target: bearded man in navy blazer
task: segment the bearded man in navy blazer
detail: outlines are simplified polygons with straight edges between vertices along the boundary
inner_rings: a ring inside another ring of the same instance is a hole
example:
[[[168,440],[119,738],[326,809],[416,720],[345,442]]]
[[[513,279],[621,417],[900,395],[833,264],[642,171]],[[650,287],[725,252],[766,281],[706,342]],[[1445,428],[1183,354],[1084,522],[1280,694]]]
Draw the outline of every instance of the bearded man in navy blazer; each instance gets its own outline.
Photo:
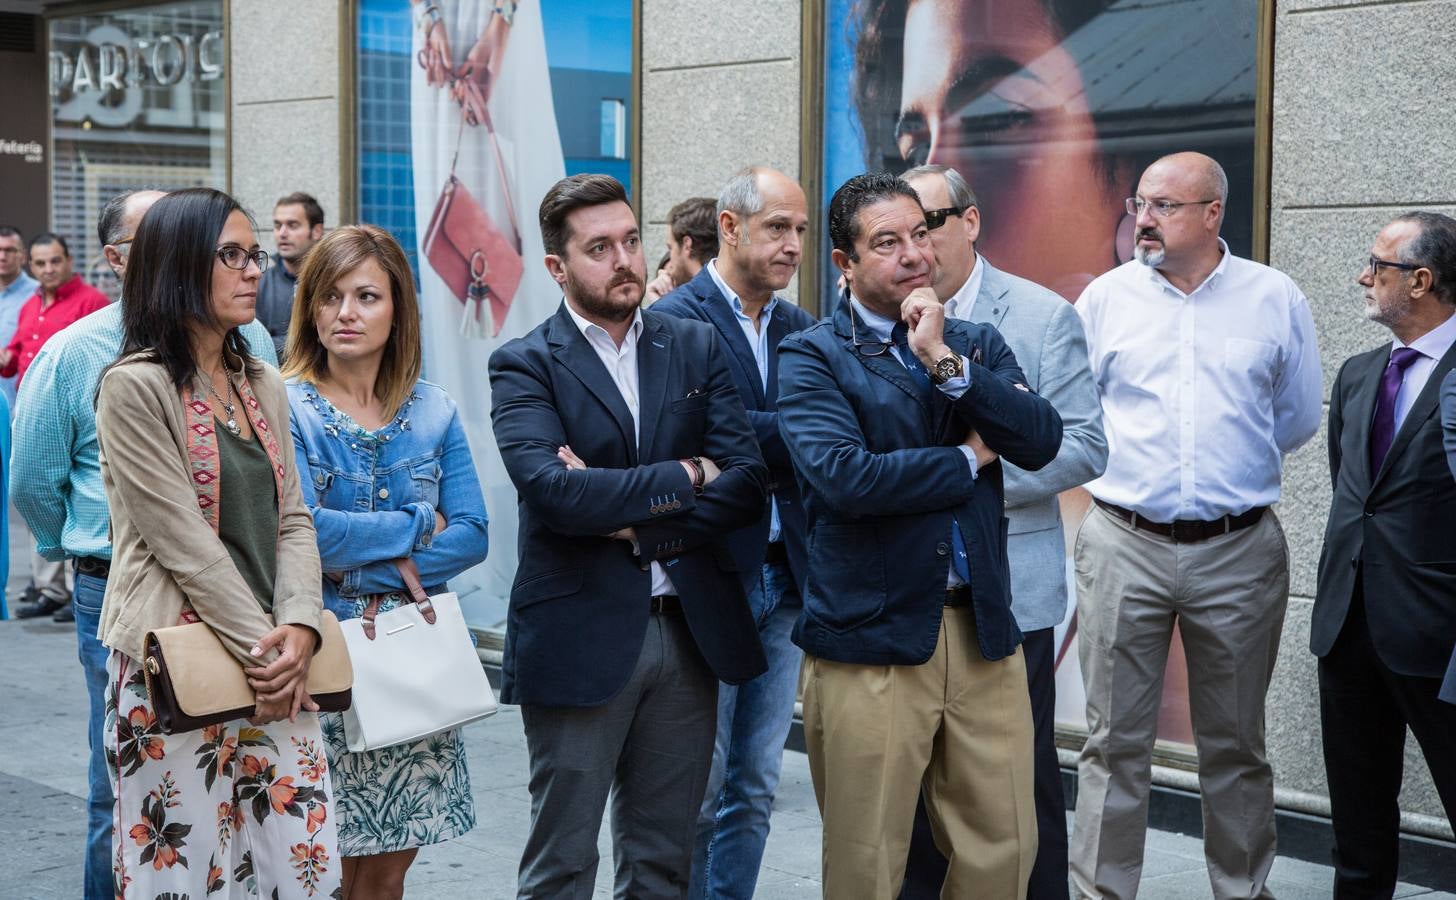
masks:
[[[767,167],[749,167],[732,176],[717,200],[719,252],[691,281],[662,298],[651,310],[707,322],[716,328],[729,357],[731,371],[771,474],[771,497],[759,522],[730,536],[770,669],[750,683],[720,690],[717,740],[709,785],[700,816],[690,897],[720,900],[752,900],[768,834],[773,799],[781,771],[783,746],[791,724],[802,655],[789,638],[801,608],[799,585],[805,576],[804,515],[788,452],[778,430],[778,347],[787,335],[815,324],[812,316],[775,292],[785,289],[798,269],[808,219],[806,198],[800,186],[781,172]]]
[[[930,285],[934,259],[924,211],[913,188],[893,175],[874,173],[853,177],[833,195],[828,216],[833,261],[843,271],[848,291],[832,317],[780,344],[780,427],[801,483],[808,523],[808,576],[793,640],[805,651],[804,730],[822,820],[824,894],[834,898],[885,898],[899,893],[917,800],[923,789],[937,846],[950,859],[943,896],[1025,897],[1037,840],[1033,801],[1033,729],[1020,632],[1011,614],[1001,457],[1025,470],[1039,470],[1056,456],[1062,437],[1062,421],[1050,403],[1030,390],[1013,354],[993,326],[948,320]]]
[[[565,291],[561,310],[526,336],[503,345],[490,358],[493,426],[504,464],[519,494],[519,565],[509,604],[501,699],[521,706],[530,760],[531,825],[519,871],[518,895],[523,898],[585,897],[593,893],[601,816],[611,796],[617,896],[679,898],[686,894],[696,819],[712,759],[718,679],[733,684],[753,679],[766,668],[740,575],[723,536],[759,521],[766,502],[767,472],[714,328],[639,309],[646,274],[638,226],[621,184],[604,175],[578,175],[559,181],[543,199],[539,213],[548,270]]]

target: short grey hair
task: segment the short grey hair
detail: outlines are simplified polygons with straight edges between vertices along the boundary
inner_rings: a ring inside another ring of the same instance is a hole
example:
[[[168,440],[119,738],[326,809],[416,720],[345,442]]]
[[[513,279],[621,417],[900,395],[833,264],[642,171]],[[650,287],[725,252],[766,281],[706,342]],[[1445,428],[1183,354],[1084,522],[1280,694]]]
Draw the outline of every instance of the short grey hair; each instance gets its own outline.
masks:
[[[758,187],[758,175],[767,169],[761,166],[749,166],[740,170],[732,176],[722,189],[717,200],[716,214],[720,219],[724,212],[731,212],[743,218],[751,217],[762,211],[765,205]]]
[[[925,164],[913,168],[903,173],[901,177],[908,180],[924,176],[941,175],[946,183],[950,202],[955,207],[966,209],[978,206],[977,198],[965,178],[954,168],[938,164]]]
[[[1456,305],[1456,219],[1438,213],[1426,211],[1411,211],[1398,217],[1393,221],[1411,223],[1418,226],[1419,232],[1405,243],[1399,254],[1402,262],[1428,268],[1433,274],[1432,291],[1441,302],[1448,306]]]
[[[104,204],[98,217],[97,235],[102,245],[115,244],[125,238],[124,220],[127,205],[131,198],[141,191],[131,190],[116,195]]]
[[[1226,207],[1229,193],[1229,182],[1225,170],[1216,160],[1210,160],[1211,164],[1208,173],[1208,186],[1220,201],[1222,205]]]

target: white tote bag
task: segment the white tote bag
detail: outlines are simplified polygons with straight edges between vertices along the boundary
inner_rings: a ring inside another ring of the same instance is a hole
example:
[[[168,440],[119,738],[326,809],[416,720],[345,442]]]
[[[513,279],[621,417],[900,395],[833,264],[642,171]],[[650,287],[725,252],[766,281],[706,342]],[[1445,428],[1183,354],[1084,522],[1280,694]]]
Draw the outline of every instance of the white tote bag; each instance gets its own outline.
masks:
[[[497,701],[477,655],[454,592],[426,597],[415,562],[407,558],[394,561],[413,600],[385,613],[378,613],[379,599],[372,600],[361,618],[340,622],[354,672],[352,704],[343,714],[347,747],[352,753],[411,742],[490,716],[497,711]]]

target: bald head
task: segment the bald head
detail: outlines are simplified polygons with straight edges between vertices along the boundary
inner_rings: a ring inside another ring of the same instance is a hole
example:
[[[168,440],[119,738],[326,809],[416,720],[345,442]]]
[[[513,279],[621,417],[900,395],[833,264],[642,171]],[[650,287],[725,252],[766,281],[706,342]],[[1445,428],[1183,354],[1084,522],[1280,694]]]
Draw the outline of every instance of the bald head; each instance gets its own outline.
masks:
[[[1202,153],[1188,151],[1167,155],[1154,162],[1146,171],[1144,178],[1156,171],[1173,179],[1197,193],[1201,199],[1218,199],[1221,207],[1226,205],[1228,194],[1228,179],[1222,167],[1216,160]]]
[[[139,190],[118,195],[105,205],[98,220],[98,236],[103,244],[103,251],[108,263],[119,278],[124,275],[131,242],[142,219],[154,203],[166,193],[156,190]]]
[[[719,235],[718,271],[741,296],[765,302],[772,292],[785,288],[798,269],[802,246],[802,238],[807,228],[807,200],[798,182],[778,170],[767,166],[750,166],[734,175],[720,193],[717,206]]]

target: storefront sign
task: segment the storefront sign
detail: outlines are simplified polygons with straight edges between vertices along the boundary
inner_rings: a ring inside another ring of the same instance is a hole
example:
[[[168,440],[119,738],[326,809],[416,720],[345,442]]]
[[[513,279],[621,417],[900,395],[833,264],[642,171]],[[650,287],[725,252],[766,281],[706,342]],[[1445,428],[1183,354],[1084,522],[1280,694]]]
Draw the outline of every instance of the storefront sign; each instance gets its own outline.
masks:
[[[56,97],[141,87],[147,84],[170,86],[193,81],[213,81],[223,76],[225,55],[222,30],[213,30],[198,34],[164,34],[145,37],[127,36],[113,25],[94,29],[84,44],[51,51],[49,55],[51,93]]]

